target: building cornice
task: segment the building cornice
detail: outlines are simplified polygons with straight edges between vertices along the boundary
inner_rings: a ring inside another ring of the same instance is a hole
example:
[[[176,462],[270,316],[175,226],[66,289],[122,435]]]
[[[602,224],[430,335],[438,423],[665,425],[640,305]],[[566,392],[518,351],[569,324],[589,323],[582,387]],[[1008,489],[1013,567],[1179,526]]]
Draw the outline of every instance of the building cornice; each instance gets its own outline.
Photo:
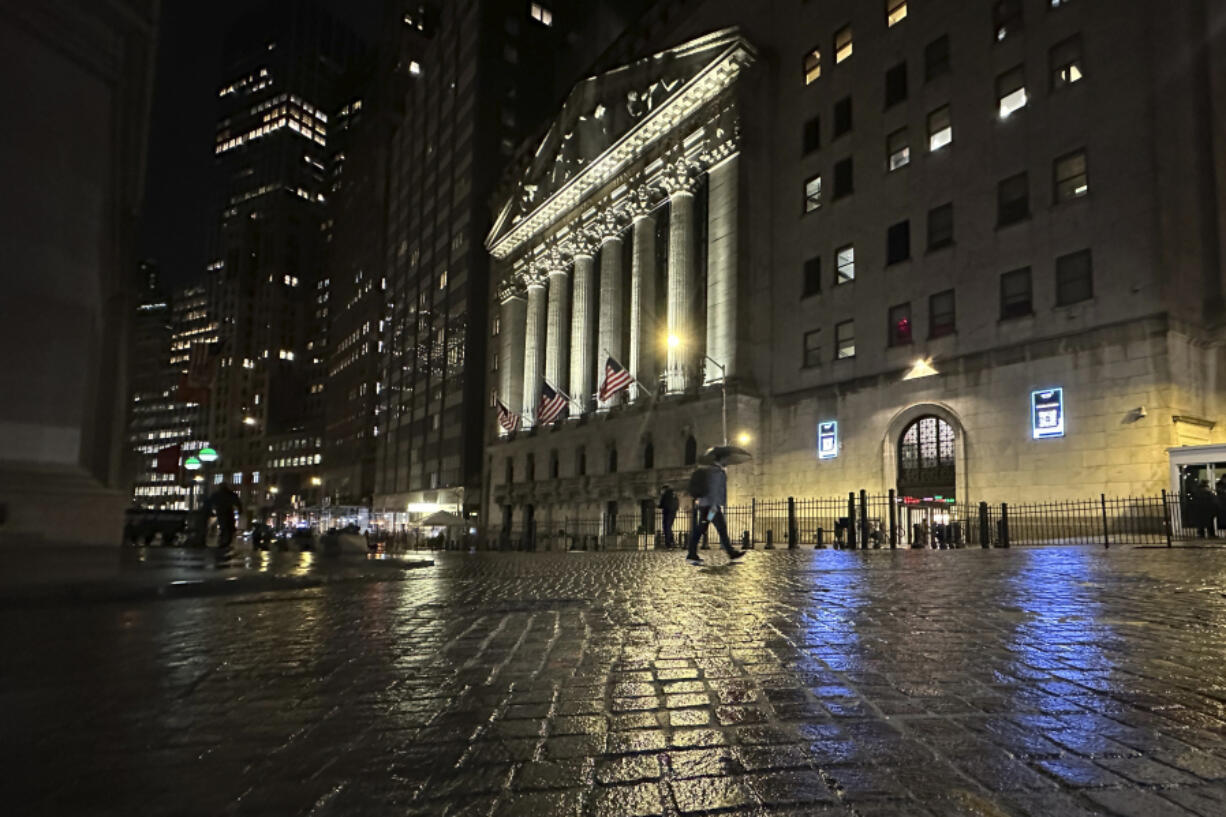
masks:
[[[519,222],[503,233],[503,223],[496,224],[486,241],[486,248],[496,259],[505,260],[537,240],[566,215],[578,209],[585,200],[612,182],[631,164],[641,158],[648,149],[668,137],[677,127],[731,87],[743,69],[756,61],[756,51],[748,41],[738,35],[720,54],[680,89]]]

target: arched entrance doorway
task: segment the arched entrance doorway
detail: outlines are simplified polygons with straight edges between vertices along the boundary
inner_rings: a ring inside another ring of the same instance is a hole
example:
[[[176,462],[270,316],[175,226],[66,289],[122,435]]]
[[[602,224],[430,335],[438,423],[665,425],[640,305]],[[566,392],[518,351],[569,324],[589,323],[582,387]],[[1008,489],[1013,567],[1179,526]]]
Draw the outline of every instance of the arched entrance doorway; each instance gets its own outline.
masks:
[[[900,505],[899,522],[900,540],[912,546],[953,544],[962,539],[964,523],[959,523],[956,501],[968,501],[967,454],[965,431],[957,415],[947,406],[936,403],[924,403],[911,406],[899,412],[889,423],[883,444],[885,485],[896,490]]]
[[[939,417],[928,415],[913,420],[903,431],[898,442],[898,457],[897,489],[900,496],[928,503],[956,498],[957,493],[956,484],[955,431],[951,425]]]

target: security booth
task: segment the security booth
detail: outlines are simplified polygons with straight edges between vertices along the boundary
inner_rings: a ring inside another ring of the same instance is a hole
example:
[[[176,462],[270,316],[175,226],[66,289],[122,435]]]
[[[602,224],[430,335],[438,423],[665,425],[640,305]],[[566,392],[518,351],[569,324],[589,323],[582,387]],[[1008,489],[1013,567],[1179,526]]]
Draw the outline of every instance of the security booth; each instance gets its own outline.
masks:
[[[1168,449],[1170,475],[1168,492],[1178,498],[1179,527],[1188,527],[1193,516],[1190,505],[1196,485],[1202,484],[1211,492],[1216,493],[1219,481],[1226,480],[1226,444],[1187,445]],[[1222,486],[1226,490],[1226,481]]]

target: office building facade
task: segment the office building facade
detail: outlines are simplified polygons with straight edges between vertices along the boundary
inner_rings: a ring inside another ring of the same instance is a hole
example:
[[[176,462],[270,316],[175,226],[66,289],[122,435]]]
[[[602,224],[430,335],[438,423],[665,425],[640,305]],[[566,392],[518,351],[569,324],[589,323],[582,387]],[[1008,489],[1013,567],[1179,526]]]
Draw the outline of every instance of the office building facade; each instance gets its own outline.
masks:
[[[732,470],[732,501],[893,492],[913,503],[1142,494],[1172,487],[1183,458],[1213,463],[1221,436],[1221,384],[1215,379],[1222,338],[1222,136],[1212,129],[1224,102],[1217,34],[1206,37],[1209,3],[1095,5],[1051,0],[981,4],[897,0],[780,4],[767,13],[715,1],[661,4],[611,52],[622,59],[572,92],[533,162],[520,168],[486,244],[493,259],[490,371],[497,371],[498,398],[523,424],[509,432],[488,409],[487,519],[493,527],[559,526],[569,519],[647,513],[664,482],[679,487],[701,451],[726,439],[751,450],[753,463]],[[641,386],[603,403],[595,396],[609,356],[628,368]],[[569,418],[532,428],[545,383],[571,397]]]

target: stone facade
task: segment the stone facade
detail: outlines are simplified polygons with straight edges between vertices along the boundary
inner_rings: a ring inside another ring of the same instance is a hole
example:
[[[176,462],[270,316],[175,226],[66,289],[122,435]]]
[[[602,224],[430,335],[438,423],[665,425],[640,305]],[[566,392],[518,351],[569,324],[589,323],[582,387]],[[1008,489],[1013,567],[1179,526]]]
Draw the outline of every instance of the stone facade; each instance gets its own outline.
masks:
[[[727,369],[730,441],[745,440],[754,464],[736,469],[730,502],[898,490],[937,459],[958,501],[1010,501],[1155,493],[1170,486],[1170,448],[1223,442],[1223,236],[1219,214],[1226,211],[1226,175],[1218,123],[1226,116],[1223,51],[1200,37],[1217,2],[1122,3],[1105,15],[1085,4],[1021,3],[1021,18],[1001,14],[1008,4],[914,3],[891,23],[878,3],[784,3],[767,12],[723,0],[711,0],[652,17],[651,44],[671,49],[579,85],[531,162],[509,183],[499,221],[489,239],[496,279],[513,284],[543,251],[592,226],[611,193],[654,191],[656,227],[621,233],[633,259],[640,237],[654,237],[660,314],[652,366],[632,338],[627,353],[644,387],[629,406],[579,419],[589,400],[548,430],[498,434],[492,410],[487,461],[487,523],[499,525],[506,510],[593,517],[683,477],[684,463],[663,456],[655,467],[556,487],[540,465],[555,447],[565,463],[578,448],[696,436],[699,451],[721,441],[719,367],[696,365],[708,355]],[[670,54],[718,64],[720,37],[750,55],[707,105],[724,119],[674,117],[630,156],[619,152],[635,134],[602,142],[566,176],[565,134],[584,135],[584,116],[602,107],[631,109],[621,79],[656,71],[663,111],[696,88],[703,69],[669,70]],[[1033,391],[1062,389],[1064,436],[1035,439]],[[953,437],[939,455],[905,440],[927,416]],[[638,323],[644,293],[629,270],[619,303],[631,328]],[[818,460],[817,425],[838,422],[838,456]],[[526,406],[530,385],[507,379],[500,397],[507,406]],[[534,480],[508,479],[504,462],[536,458]],[[691,163],[667,165],[668,145],[697,145]],[[855,46],[837,55],[830,44],[849,25]],[[697,342],[662,348],[659,338],[676,334]],[[612,166],[604,186],[581,182]],[[697,223],[703,232],[696,242],[683,232]],[[593,384],[570,380],[586,396]],[[597,252],[590,276],[604,271]]]

